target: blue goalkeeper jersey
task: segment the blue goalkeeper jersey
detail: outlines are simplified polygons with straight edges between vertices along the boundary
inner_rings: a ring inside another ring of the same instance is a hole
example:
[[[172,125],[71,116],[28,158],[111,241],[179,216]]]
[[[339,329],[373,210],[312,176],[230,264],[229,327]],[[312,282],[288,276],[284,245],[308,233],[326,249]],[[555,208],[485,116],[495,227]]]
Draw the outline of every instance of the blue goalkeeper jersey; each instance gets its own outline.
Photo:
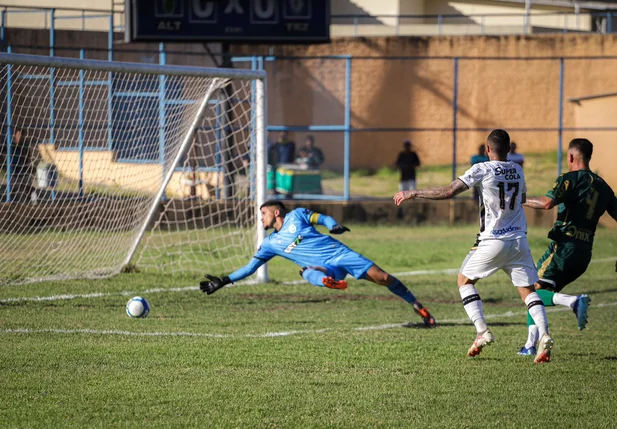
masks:
[[[313,225],[330,217],[302,208],[298,208],[286,214],[280,231],[275,231],[268,236],[257,251],[254,257],[265,262],[278,255],[283,257],[301,266],[316,265],[323,265],[328,259],[335,257],[350,249],[342,243],[328,235],[322,234],[315,229]],[[333,224],[326,226],[330,229],[337,224],[331,217]]]
[[[324,235],[316,230],[313,225],[318,223],[331,229],[338,224],[332,217],[323,215],[304,208],[298,208],[286,213],[281,230],[273,232],[264,240],[249,264],[229,275],[231,281],[236,281],[246,277],[255,272],[257,268],[265,263],[275,256],[281,256],[301,266],[322,266],[330,259],[351,251],[347,246],[328,235]]]

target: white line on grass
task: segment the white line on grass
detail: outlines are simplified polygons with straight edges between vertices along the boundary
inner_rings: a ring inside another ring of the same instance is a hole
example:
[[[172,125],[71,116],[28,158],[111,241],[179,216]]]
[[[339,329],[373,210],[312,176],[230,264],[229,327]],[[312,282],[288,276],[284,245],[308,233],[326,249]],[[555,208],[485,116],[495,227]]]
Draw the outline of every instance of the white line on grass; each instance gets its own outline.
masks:
[[[195,291],[200,289],[196,286],[187,286],[189,287],[167,288],[154,288],[141,291],[131,291],[111,292],[105,293],[101,292],[97,292],[86,294],[67,294],[39,297],[21,297],[0,299],[0,303],[23,302],[37,302],[80,299],[97,298],[109,296],[130,296],[174,292]],[[399,277],[406,277],[424,275],[453,275],[459,272],[459,268],[446,268],[448,269],[430,270],[420,270],[396,273],[392,275]],[[614,257],[592,260],[591,263],[600,263],[616,261],[617,257]],[[306,284],[306,280],[298,280],[294,281],[282,282],[283,285],[291,285]],[[257,284],[253,279],[248,281],[238,282],[237,285]],[[233,285],[229,285],[225,287],[233,287]]]
[[[140,332],[120,330],[69,329],[49,329],[10,328],[6,329],[0,329],[0,334],[80,334],[103,335],[131,336],[148,337],[187,337],[210,338],[225,339],[286,337],[294,335],[311,334],[316,334],[328,332],[335,332],[336,330],[328,328],[313,330],[298,330],[275,332],[271,332],[260,334],[239,334],[241,335],[183,332]],[[409,322],[405,323],[387,324],[352,328],[351,331],[371,331],[384,330],[408,327],[423,324],[419,323]],[[527,315],[526,311],[520,312],[507,311],[509,312],[494,314],[489,314],[484,317],[487,319],[494,319],[516,317]],[[463,318],[459,319],[447,319],[438,321],[438,323],[445,324],[464,324],[469,322],[469,318]],[[561,307],[547,309],[547,312],[554,312],[571,311],[571,308]],[[612,306],[616,306],[617,302],[610,303],[602,303],[592,306],[595,308],[600,308]]]

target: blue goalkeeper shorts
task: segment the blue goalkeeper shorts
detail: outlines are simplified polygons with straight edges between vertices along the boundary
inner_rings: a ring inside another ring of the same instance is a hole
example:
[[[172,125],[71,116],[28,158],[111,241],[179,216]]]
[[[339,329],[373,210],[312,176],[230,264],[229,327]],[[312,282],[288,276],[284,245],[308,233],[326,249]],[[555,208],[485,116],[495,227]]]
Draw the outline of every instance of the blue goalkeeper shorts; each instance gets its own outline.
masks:
[[[329,275],[337,280],[343,280],[348,273],[355,278],[360,279],[364,278],[367,272],[374,263],[358,253],[351,250],[348,250],[340,255],[326,260],[325,267],[329,271],[328,275]]]

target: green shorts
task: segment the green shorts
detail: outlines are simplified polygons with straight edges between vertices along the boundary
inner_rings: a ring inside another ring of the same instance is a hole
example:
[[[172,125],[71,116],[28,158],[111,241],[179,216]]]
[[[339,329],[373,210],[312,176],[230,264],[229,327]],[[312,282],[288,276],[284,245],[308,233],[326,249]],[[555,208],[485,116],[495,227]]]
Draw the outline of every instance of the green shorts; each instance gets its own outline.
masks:
[[[573,243],[557,243],[553,241],[549,244],[548,248],[537,264],[538,275],[540,279],[540,283],[556,292],[561,291],[565,286],[574,281],[585,272],[591,260],[592,253],[590,249],[584,247],[578,246]]]

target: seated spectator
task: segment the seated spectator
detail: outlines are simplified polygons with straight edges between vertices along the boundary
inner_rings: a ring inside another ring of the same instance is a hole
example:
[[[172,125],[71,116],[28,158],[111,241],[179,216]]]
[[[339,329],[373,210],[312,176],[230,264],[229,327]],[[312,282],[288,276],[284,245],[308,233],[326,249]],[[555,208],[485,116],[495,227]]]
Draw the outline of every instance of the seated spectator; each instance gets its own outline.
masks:
[[[296,164],[300,166],[301,168],[305,169],[309,169],[309,154],[308,150],[304,147],[298,151],[298,155],[296,159]]]
[[[320,169],[325,159],[322,150],[315,146],[314,138],[312,135],[308,135],[305,140],[305,149],[307,150],[308,156],[307,164],[309,169]]]
[[[296,154],[296,148],[295,144],[289,137],[288,132],[284,131],[280,133],[276,146],[278,153],[278,162],[281,164],[289,164],[295,162]]]

